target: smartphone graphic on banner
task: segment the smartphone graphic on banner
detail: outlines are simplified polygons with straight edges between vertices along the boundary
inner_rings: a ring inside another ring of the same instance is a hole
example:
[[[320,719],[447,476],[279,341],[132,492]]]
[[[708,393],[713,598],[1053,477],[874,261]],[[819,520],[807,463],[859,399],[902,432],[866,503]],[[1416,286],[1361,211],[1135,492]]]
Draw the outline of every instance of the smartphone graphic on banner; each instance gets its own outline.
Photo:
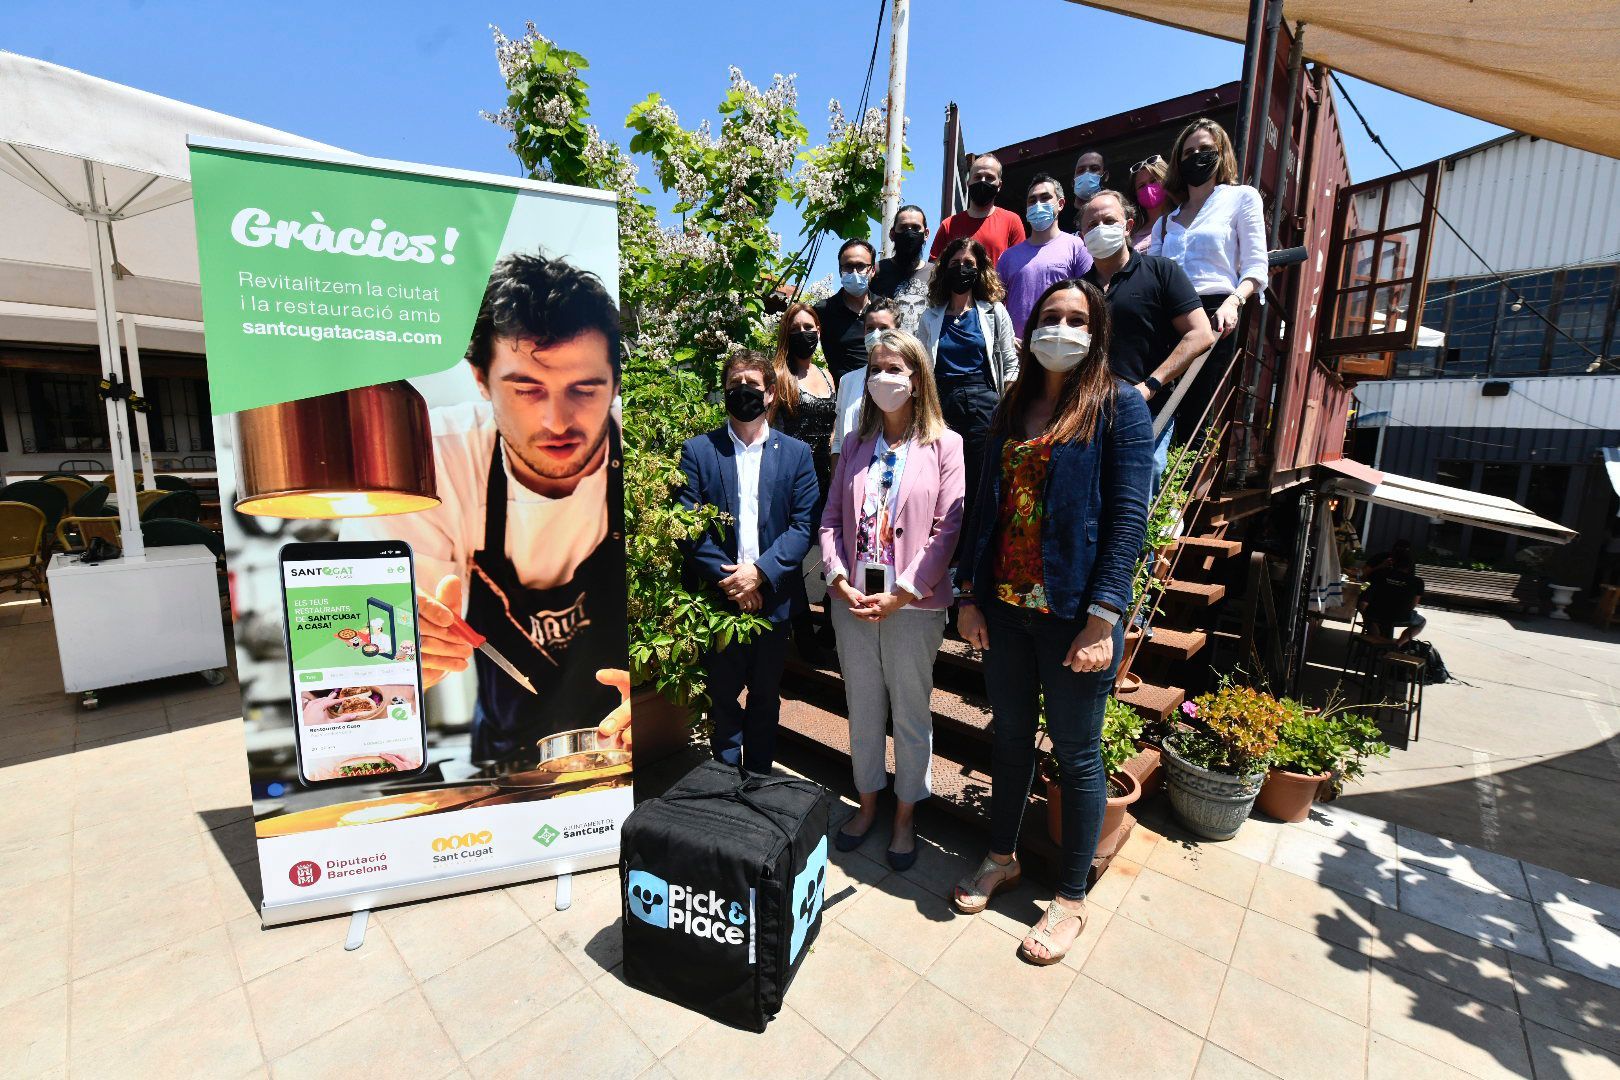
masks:
[[[299,778],[307,787],[418,775],[425,769],[426,734],[418,643],[413,560],[409,546],[401,541],[289,543],[281,548],[279,561]]]

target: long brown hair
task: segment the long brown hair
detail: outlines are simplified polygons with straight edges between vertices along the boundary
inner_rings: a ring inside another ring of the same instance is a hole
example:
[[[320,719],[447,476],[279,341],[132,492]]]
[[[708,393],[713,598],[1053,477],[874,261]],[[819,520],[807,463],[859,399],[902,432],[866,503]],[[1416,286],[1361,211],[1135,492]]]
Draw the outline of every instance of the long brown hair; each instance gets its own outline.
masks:
[[[936,262],[928,285],[927,302],[929,307],[942,307],[949,304],[951,293],[947,280],[949,264],[956,255],[964,250],[970,250],[979,268],[979,277],[973,293],[975,301],[1002,302],[1006,295],[1005,287],[982,244],[972,237],[958,237],[947,245]]]
[[[792,371],[789,362],[787,341],[793,321],[800,312],[808,313],[815,324],[819,335],[820,320],[813,306],[801,301],[790,304],[784,312],[780,320],[772,363],[775,371],[776,396],[773,414],[780,411],[791,417],[798,409],[800,394],[797,375]]]
[[[1049,298],[1061,291],[1078,290],[1087,302],[1091,347],[1082,362],[1066,374],[1058,398],[1043,434],[1055,442],[1089,442],[1095,437],[1106,413],[1112,411],[1118,387],[1107,356],[1111,341],[1111,319],[1105,297],[1099,288],[1084,280],[1071,278],[1055,282],[1040,295],[1026,323],[1020,350],[1020,376],[997,409],[991,424],[992,435],[1021,439],[1018,422],[1043,393],[1045,370],[1032,354],[1031,342]]]
[[[1182,153],[1187,140],[1196,132],[1202,130],[1209,133],[1216,146],[1218,158],[1214,179],[1216,184],[1233,184],[1238,182],[1238,168],[1232,141],[1222,126],[1214,120],[1207,118],[1199,118],[1188,124],[1176,139],[1164,181],[1164,187],[1172,202],[1179,206],[1188,200],[1189,190],[1181,174]]]
[[[929,445],[938,439],[947,426],[943,416],[933,372],[932,360],[927,349],[912,334],[896,329],[881,330],[875,349],[888,349],[897,353],[912,370],[915,387],[913,395],[913,415],[909,436],[921,446]],[[870,390],[864,386],[858,436],[863,439],[873,438],[881,428],[883,414],[871,397]],[[872,360],[869,355],[867,374],[869,378],[872,371]]]

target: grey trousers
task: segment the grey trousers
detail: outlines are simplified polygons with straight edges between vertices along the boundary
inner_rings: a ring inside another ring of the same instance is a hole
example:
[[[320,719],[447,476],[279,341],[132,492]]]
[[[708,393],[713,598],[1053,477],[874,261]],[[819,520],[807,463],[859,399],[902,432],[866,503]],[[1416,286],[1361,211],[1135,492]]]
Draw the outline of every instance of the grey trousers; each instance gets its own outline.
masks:
[[[829,593],[829,604],[836,633],[837,649],[846,690],[854,780],[858,793],[880,792],[886,785],[886,721],[892,720],[895,769],[895,795],[901,802],[916,803],[929,796],[932,737],[931,698],[934,662],[944,635],[947,612],[905,608],[876,624],[855,618],[841,599]]]

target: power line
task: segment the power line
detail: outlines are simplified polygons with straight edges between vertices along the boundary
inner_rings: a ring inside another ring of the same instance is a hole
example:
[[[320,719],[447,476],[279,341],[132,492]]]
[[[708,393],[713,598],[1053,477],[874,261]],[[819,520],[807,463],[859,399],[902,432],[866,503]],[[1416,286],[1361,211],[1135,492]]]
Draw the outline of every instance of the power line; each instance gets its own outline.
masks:
[[[1602,362],[1604,358],[1564,330],[1528,301],[1509,284],[1509,279],[1494,269],[1486,259],[1460,232],[1439,209],[1436,199],[1435,215],[1478,262],[1485,267],[1486,271],[1513,294],[1518,302],[1557,333],[1565,337],[1596,360]],[[1406,169],[1394,156],[1377,133],[1371,127],[1369,122],[1349,94],[1336,71],[1329,71],[1333,81],[1363,127],[1369,138],[1398,170],[1405,173]],[[1422,195],[1415,182],[1408,178],[1408,183]]]

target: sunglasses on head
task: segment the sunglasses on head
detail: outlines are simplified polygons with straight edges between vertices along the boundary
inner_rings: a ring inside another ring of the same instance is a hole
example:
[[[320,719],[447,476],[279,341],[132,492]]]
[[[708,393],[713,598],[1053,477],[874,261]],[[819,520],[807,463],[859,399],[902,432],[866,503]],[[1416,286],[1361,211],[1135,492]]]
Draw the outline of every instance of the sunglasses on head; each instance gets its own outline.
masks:
[[[1161,155],[1154,154],[1131,166],[1130,172],[1134,175],[1137,172],[1156,164],[1162,164],[1164,160]]]

